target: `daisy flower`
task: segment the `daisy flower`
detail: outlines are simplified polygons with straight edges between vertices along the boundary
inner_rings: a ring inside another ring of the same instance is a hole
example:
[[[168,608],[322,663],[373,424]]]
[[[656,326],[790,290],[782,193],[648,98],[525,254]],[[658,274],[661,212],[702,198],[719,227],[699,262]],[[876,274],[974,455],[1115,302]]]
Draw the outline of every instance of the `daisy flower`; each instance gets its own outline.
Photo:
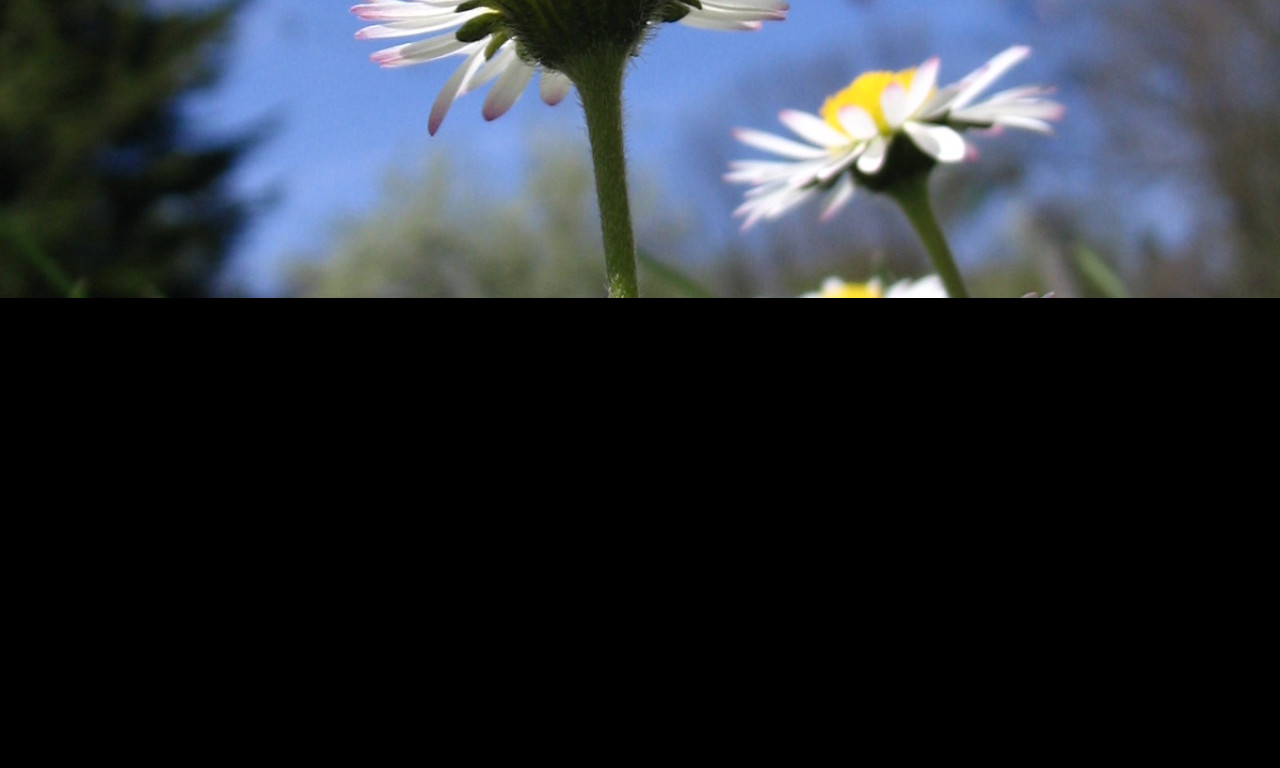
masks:
[[[805,294],[801,298],[843,299],[946,299],[948,295],[942,280],[939,276],[934,275],[916,280],[902,280],[886,288],[879,279],[874,279],[867,283],[848,283],[836,277],[828,278],[818,291]]]
[[[553,106],[564,100],[574,85],[568,76],[547,62],[545,41],[533,40],[523,17],[533,13],[539,20],[558,13],[576,17],[601,13],[602,0],[372,0],[350,9],[361,19],[375,23],[356,33],[360,40],[380,40],[425,36],[429,37],[380,50],[371,57],[374,62],[389,69],[434,61],[455,56],[464,59],[439,94],[432,109],[429,124],[430,134],[436,134],[456,98],[494,82],[481,111],[487,121],[503,116],[514,105],[536,74],[541,76],[540,93],[544,102]],[[784,20],[789,5],[781,0],[644,0],[602,11],[616,16],[629,15],[640,30],[670,21],[712,30],[757,30],[765,20]]]
[[[379,51],[372,58],[384,67],[397,67],[457,56],[464,58],[433,105],[429,127],[434,135],[457,97],[495,80],[484,105],[484,116],[491,121],[509,111],[533,77],[540,72],[542,98],[551,105],[560,102],[575,88],[580,96],[591,146],[601,220],[609,296],[623,298],[639,297],[634,236],[627,183],[623,109],[623,85],[628,65],[652,30],[663,23],[679,22],[697,27],[725,30],[756,30],[766,21],[784,19],[789,6],[784,0],[370,0],[351,9],[359,18],[376,23],[357,34],[362,40],[428,36]]]
[[[740,129],[734,133],[741,142],[784,158],[780,161],[751,160],[732,163],[726,181],[751,185],[746,201],[736,212],[746,230],[762,220],[774,220],[817,195],[826,194],[823,219],[832,217],[853,198],[858,185],[882,191],[903,177],[928,171],[938,163],[958,163],[971,155],[962,132],[968,129],[1020,129],[1051,134],[1050,122],[1061,118],[1064,108],[1045,97],[1051,91],[1036,86],[1007,90],[978,103],[978,99],[995,81],[1030,55],[1030,48],[1015,47],[1005,51],[960,82],[940,88],[937,84],[940,60],[933,58],[914,69],[898,72],[875,72],[862,75],[844,90],[830,97],[818,115],[788,109],[779,118],[802,142],[760,131]]]

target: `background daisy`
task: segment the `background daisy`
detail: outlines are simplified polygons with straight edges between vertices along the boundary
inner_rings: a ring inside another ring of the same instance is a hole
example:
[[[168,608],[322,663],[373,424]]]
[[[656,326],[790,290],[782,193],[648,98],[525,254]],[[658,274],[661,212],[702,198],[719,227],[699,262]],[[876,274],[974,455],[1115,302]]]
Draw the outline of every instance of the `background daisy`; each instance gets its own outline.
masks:
[[[746,145],[780,156],[781,160],[733,162],[726,181],[750,185],[746,202],[735,212],[747,230],[762,220],[775,220],[816,195],[826,194],[823,217],[830,218],[853,198],[858,185],[881,189],[899,175],[927,170],[935,163],[959,163],[971,155],[963,131],[1014,128],[1044,133],[1052,132],[1050,122],[1062,118],[1063,107],[1048,99],[1048,88],[1022,87],[1004,91],[981,102],[976,101],[995,81],[1029,56],[1031,49],[1021,46],[1006,50],[958,83],[938,88],[939,58],[930,59],[915,69],[899,72],[873,72],[860,76],[850,86],[828,98],[819,115],[784,109],[779,118],[796,138],[739,128],[734,135]],[[897,152],[898,163],[888,168],[891,151],[897,142],[908,142],[916,151]]]

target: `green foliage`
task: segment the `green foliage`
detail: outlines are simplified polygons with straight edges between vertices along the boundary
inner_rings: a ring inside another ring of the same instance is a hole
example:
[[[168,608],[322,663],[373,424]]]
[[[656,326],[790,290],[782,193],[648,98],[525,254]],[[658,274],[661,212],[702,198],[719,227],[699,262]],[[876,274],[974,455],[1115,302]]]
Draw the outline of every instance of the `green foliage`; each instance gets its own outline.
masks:
[[[522,189],[512,189],[507,200],[498,200],[468,182],[472,176],[458,172],[452,160],[437,157],[418,174],[398,175],[389,181],[383,204],[369,218],[347,225],[330,259],[295,270],[293,292],[298,295],[320,297],[603,297],[606,293],[604,260],[590,167],[585,156],[563,144],[542,144],[529,154],[537,159]],[[691,282],[669,279],[674,273],[649,260],[650,276],[641,269],[646,296],[688,296]],[[665,236],[659,232],[649,238],[661,242]]]
[[[244,217],[243,206],[228,198],[221,181],[247,147],[241,140],[194,147],[185,139],[178,100],[214,79],[218,46],[239,2],[222,2],[201,11],[161,14],[148,10],[141,0],[6,0],[0,7],[0,228],[0,296],[184,296],[205,293]]]

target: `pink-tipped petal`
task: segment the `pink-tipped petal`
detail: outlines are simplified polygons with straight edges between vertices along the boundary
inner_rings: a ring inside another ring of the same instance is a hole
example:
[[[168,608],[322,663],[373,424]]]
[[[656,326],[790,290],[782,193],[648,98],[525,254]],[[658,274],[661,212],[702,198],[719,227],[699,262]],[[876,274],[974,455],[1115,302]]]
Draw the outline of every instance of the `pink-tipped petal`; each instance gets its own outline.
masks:
[[[898,83],[894,82],[886,87],[881,96],[881,105],[885,121],[891,130],[897,131],[911,114],[908,109],[907,91]]]
[[[941,163],[955,163],[963,160],[967,152],[967,144],[958,132],[948,126],[923,124],[907,122],[903,129],[919,149]]]

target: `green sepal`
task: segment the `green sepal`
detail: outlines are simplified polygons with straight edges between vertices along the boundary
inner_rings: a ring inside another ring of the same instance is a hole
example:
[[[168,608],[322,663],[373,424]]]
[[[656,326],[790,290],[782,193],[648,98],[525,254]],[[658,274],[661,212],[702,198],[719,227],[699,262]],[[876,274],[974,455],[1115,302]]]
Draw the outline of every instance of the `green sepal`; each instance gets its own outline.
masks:
[[[457,30],[456,35],[457,40],[464,43],[471,43],[480,41],[496,33],[502,29],[503,16],[497,13],[490,13],[478,17],[469,21]]]
[[[898,134],[892,138],[884,164],[879,172],[873,175],[864,174],[854,165],[849,171],[859,186],[880,193],[889,193],[896,186],[906,183],[914,183],[921,177],[927,178],[939,163],[936,159],[919,149],[911,139],[904,134]]]
[[[485,59],[488,60],[492,58],[504,44],[511,39],[510,33],[505,28],[495,32],[485,51]]]

